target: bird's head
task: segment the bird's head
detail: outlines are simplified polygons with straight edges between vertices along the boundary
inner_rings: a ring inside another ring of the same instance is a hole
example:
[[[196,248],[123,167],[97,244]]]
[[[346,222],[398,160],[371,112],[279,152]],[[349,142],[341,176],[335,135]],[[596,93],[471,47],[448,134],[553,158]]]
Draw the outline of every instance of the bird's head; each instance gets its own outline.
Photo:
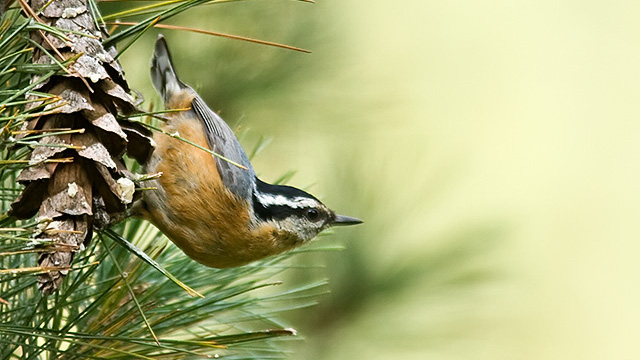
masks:
[[[362,220],[352,217],[337,214],[312,195],[294,187],[279,185],[273,185],[257,180],[253,196],[254,215],[261,221],[271,221],[277,226],[279,231],[283,231],[297,238],[298,242],[308,242],[326,228],[333,226],[353,225],[362,223]]]

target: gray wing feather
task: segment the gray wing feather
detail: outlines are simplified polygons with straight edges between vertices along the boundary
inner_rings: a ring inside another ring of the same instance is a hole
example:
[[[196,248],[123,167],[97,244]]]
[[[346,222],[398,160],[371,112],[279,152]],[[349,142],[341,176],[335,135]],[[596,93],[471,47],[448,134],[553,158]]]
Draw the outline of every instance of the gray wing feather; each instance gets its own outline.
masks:
[[[207,132],[215,136],[222,137],[222,131],[219,124],[221,123],[222,119],[220,119],[218,115],[211,111],[201,98],[197,95],[192,102],[192,108],[196,114],[201,120]]]
[[[255,178],[255,173],[251,165],[247,156],[233,132],[223,119],[214,112],[207,106],[198,94],[192,102],[192,110],[203,123],[210,149],[215,152],[246,167],[248,169],[243,169],[220,158],[215,158],[217,169],[225,186],[231,190],[236,196],[251,201]]]

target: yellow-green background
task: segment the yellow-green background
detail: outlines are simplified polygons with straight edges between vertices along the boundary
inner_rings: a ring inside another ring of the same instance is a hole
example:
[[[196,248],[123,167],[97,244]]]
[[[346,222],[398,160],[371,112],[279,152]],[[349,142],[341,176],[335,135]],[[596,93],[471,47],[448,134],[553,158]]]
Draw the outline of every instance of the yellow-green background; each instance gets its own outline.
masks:
[[[273,140],[253,161],[257,171],[269,182],[291,169],[298,171],[289,183],[309,190],[338,211],[365,219],[362,226],[337,229],[333,235],[321,237],[320,242],[343,244],[346,250],[299,258],[325,268],[298,270],[293,278],[329,278],[331,294],[319,298],[320,306],[292,312],[287,319],[307,339],[293,344],[293,359],[635,359],[640,355],[640,118],[640,2],[580,0],[404,1],[320,0],[315,5],[289,1],[250,1],[206,6],[174,19],[171,23],[277,41],[310,49],[310,55],[202,35],[165,30],[181,76],[204,94],[207,101],[233,126],[244,128],[243,145],[250,149],[263,134]],[[146,35],[121,58],[131,85],[153,100],[147,70],[155,33]]]

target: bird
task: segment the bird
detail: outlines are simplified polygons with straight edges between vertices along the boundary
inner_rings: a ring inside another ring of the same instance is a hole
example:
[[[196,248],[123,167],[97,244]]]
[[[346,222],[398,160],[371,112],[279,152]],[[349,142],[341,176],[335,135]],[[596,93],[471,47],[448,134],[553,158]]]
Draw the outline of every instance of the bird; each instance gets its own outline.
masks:
[[[153,224],[190,258],[206,266],[217,268],[236,267],[292,249],[308,242],[325,229],[333,226],[361,224],[361,219],[337,214],[312,195],[295,187],[267,183],[258,178],[246,154],[231,128],[217,113],[210,109],[198,93],[178,78],[165,38],[160,33],[155,44],[150,73],[153,85],[162,98],[166,109],[184,109],[168,113],[163,133],[157,132],[154,136],[156,148],[144,166],[145,172],[162,174],[148,183],[154,190],[145,190],[135,212]],[[165,134],[176,134],[200,147],[193,146],[177,138]],[[209,149],[209,153],[198,147]]]

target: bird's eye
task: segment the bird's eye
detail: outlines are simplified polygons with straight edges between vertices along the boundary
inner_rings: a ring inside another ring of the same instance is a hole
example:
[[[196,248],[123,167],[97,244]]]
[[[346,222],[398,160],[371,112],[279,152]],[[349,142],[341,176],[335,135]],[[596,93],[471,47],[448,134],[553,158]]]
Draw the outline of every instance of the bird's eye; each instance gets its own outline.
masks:
[[[305,214],[308,220],[309,219],[311,221],[316,221],[320,219],[320,215],[319,210],[311,208],[313,209],[308,209]]]

